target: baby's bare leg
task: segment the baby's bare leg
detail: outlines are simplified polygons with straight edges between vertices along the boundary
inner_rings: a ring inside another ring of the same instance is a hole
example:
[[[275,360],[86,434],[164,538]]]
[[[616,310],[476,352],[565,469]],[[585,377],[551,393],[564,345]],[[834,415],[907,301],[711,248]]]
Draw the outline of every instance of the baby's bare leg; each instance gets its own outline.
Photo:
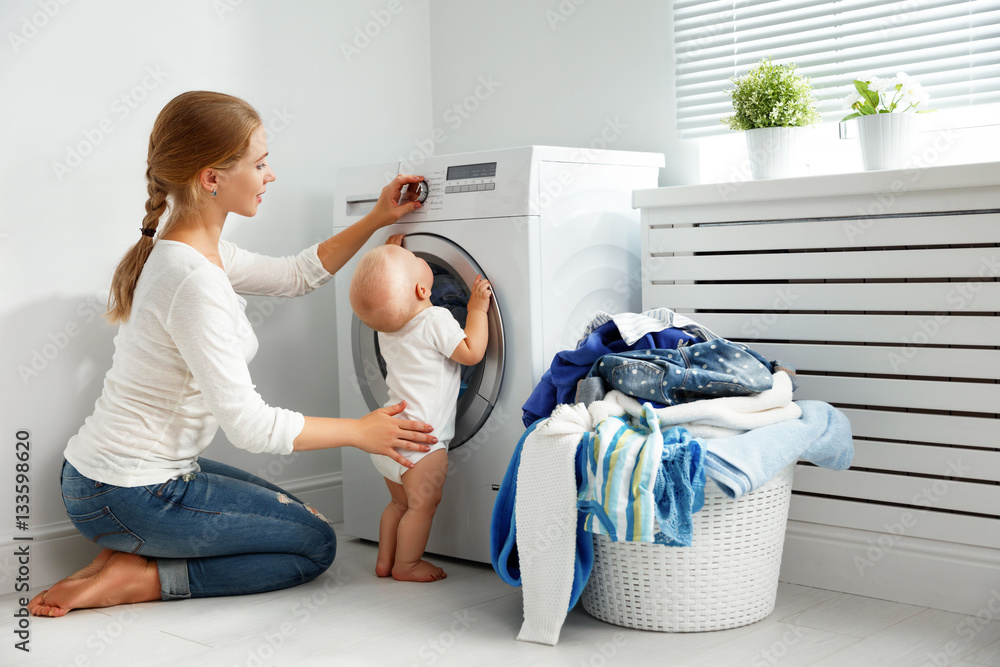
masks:
[[[394,563],[397,541],[397,532],[400,521],[407,509],[407,500],[404,488],[401,484],[385,479],[386,484],[391,495],[391,499],[381,515],[379,534],[379,546],[376,567],[376,574],[380,577],[387,577],[391,575]]]
[[[426,545],[434,514],[439,503],[447,472],[447,449],[435,451],[418,461],[414,467],[403,474],[402,479],[408,508],[398,524],[395,560],[391,573],[394,579],[413,581],[434,581],[446,577],[443,570],[421,559]]]

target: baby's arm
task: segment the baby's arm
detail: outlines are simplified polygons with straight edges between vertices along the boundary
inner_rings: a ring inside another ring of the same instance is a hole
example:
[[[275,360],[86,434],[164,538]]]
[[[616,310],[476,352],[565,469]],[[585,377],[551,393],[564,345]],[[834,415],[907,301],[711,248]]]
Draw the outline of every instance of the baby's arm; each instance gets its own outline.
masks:
[[[488,329],[487,316],[491,295],[491,287],[489,282],[477,275],[468,304],[465,332],[466,338],[461,341],[455,349],[450,358],[463,365],[475,365],[483,358],[488,341]]]

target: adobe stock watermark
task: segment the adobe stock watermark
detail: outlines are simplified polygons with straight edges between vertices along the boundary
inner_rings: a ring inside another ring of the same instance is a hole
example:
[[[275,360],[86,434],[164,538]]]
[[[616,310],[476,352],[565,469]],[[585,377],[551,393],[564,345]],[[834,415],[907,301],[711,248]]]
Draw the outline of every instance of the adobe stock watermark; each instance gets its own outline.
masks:
[[[798,644],[804,636],[808,634],[807,629],[796,625],[789,625],[788,629],[783,633],[780,639],[776,640],[769,646],[757,652],[751,661],[751,667],[769,667],[777,664],[787,656],[791,648]]]
[[[925,174],[924,169],[938,163],[941,159],[958,141],[958,136],[952,128],[937,132],[933,142],[919,154],[914,156],[910,161],[902,176],[893,180],[887,188],[873,193],[873,199],[866,207],[856,210],[862,219],[843,223],[843,229],[849,243],[854,244],[874,225],[878,222],[879,217],[887,213],[901,196],[912,190]]]
[[[114,99],[110,105],[110,116],[106,116],[99,121],[95,127],[84,128],[81,132],[83,138],[72,144],[67,144],[64,158],[60,161],[53,161],[52,166],[54,174],[59,182],[81,165],[86,157],[93,153],[96,148],[103,143],[107,136],[113,133],[120,123],[128,118],[148,96],[152,91],[156,90],[170,73],[162,71],[158,65],[147,67],[141,81]]]
[[[905,510],[896,522],[882,524],[885,532],[875,539],[868,539],[868,546],[864,556],[855,555],[852,560],[859,575],[864,576],[866,570],[873,567],[884,558],[917,523],[919,517],[909,510]],[[934,508],[950,490],[954,480],[936,479],[911,498],[909,504],[930,509]],[[959,461],[949,461],[944,476],[963,477],[972,469]]]
[[[560,0],[555,9],[547,9],[544,14],[551,31],[555,32],[559,28],[561,24],[566,22],[577,12],[579,7],[586,4],[587,0]]]
[[[944,667],[960,660],[962,656],[981,631],[989,627],[1000,618],[1000,589],[994,587],[988,592],[991,596],[982,608],[975,614],[959,623],[954,631],[965,644],[965,648],[957,641],[950,641],[944,645],[940,651],[926,653],[927,660],[922,667]]]
[[[78,304],[75,310],[76,316],[57,329],[47,333],[43,341],[29,351],[27,362],[18,364],[16,371],[24,386],[28,386],[33,380],[41,375],[71,344],[73,339],[80,335],[85,327],[101,317],[106,311],[107,293],[86,298]]]
[[[226,15],[232,13],[237,8],[243,4],[243,0],[213,0],[213,7],[220,21],[224,21],[226,19]]]
[[[271,664],[274,657],[296,633],[300,632],[309,622],[315,613],[322,609],[344,585],[346,580],[338,565],[332,574],[320,575],[324,581],[322,587],[311,591],[300,597],[287,613],[288,618],[270,630],[263,633],[262,641],[252,648],[248,649],[244,660],[238,664],[248,667],[264,667]]]
[[[453,612],[452,619],[447,628],[439,633],[436,637],[421,644],[417,651],[420,661],[409,663],[409,667],[419,667],[423,665],[432,665],[437,663],[473,625],[478,619],[474,617],[469,609]]]
[[[22,17],[17,33],[13,31],[8,31],[8,40],[14,53],[18,53],[19,49],[26,45],[59,14],[61,8],[67,5],[72,0],[39,0],[37,4],[39,11]]]
[[[404,3],[400,0],[389,0],[384,8],[370,11],[371,19],[360,25],[355,26],[351,41],[341,41],[338,46],[347,63],[349,63],[372,44],[405,8]]]
[[[450,105],[442,114],[443,125],[453,132],[462,127],[481,107],[483,103],[490,99],[503,84],[495,79],[492,73],[477,76],[477,84],[470,94]],[[449,136],[442,125],[434,127],[427,137],[414,140],[415,149],[405,156],[401,154],[398,158],[400,173],[418,173],[420,167],[428,157],[435,155],[442,144],[448,141]],[[384,174],[387,182],[397,176],[393,174]]]
[[[887,358],[893,371],[897,371],[918,355],[920,347],[930,344],[947,325],[952,321],[953,313],[972,310],[976,296],[982,290],[984,282],[991,282],[1000,276],[1000,256],[993,254],[989,257],[982,257],[979,265],[976,270],[976,276],[951,288],[945,296],[947,303],[954,307],[949,311],[939,313],[921,320],[918,325],[918,329],[909,336],[903,336],[902,340],[903,346],[901,352],[888,352]]]

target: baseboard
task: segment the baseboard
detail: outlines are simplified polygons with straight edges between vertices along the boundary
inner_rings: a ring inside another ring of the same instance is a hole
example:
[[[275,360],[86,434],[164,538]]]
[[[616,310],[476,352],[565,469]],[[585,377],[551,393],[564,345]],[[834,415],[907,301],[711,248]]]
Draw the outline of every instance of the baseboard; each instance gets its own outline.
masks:
[[[27,563],[30,591],[39,590],[82,568],[100,552],[100,548],[79,534],[71,522],[66,520],[40,526],[24,533],[6,531],[0,535],[0,595],[15,593],[18,576],[23,576],[23,549],[28,549]],[[316,508],[333,524],[343,521],[342,471],[280,483],[282,488]]]
[[[997,550],[967,545],[790,520],[786,532],[780,577],[781,581],[971,615],[1000,610],[1000,555]]]

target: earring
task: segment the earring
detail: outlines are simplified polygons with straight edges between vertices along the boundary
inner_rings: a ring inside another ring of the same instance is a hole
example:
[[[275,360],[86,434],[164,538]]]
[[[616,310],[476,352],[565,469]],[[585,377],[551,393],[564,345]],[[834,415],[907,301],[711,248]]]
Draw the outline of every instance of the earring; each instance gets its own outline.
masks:
[[[212,193],[211,193],[213,197],[217,195],[216,190],[213,190]]]

